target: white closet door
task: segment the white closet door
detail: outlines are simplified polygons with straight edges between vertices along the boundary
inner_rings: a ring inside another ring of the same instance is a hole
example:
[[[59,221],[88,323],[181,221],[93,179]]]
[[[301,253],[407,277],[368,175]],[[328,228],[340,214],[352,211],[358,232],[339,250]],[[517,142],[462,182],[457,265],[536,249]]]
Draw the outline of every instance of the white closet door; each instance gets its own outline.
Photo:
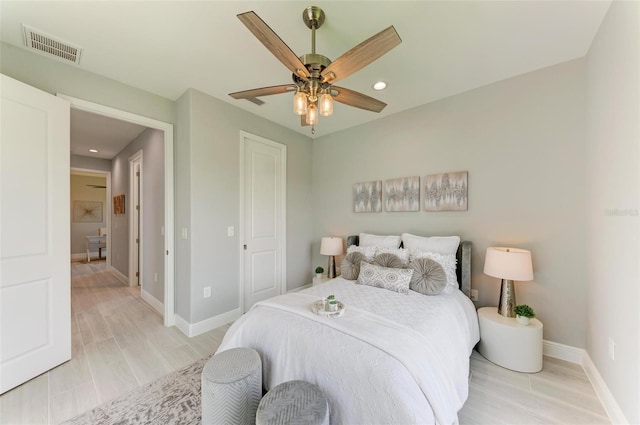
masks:
[[[284,251],[286,233],[284,211],[286,173],[286,146],[253,135],[245,134],[242,140],[244,154],[243,175],[244,187],[244,226],[242,234],[244,235],[243,277],[244,287],[244,311],[248,311],[256,302],[282,294],[285,288]]]

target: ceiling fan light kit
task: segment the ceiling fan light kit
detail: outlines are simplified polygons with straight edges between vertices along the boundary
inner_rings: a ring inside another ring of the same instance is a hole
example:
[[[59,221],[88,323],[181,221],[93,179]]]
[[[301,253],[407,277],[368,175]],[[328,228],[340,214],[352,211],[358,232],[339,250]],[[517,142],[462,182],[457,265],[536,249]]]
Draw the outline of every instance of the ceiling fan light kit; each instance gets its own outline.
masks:
[[[314,134],[319,115],[332,116],[334,109],[333,100],[350,106],[375,112],[381,112],[387,104],[368,96],[348,89],[332,85],[368,65],[402,42],[392,25],[376,34],[348,51],[333,62],[326,57],[315,52],[315,34],[325,21],[325,12],[318,6],[309,6],[302,13],[303,22],[311,31],[311,53],[298,57],[258,15],[252,11],[237,15],[240,20],[268,50],[292,72],[293,84],[259,88],[229,94],[235,99],[252,99],[258,97],[295,91],[293,98],[293,113],[301,117],[301,125],[311,125],[311,134]]]

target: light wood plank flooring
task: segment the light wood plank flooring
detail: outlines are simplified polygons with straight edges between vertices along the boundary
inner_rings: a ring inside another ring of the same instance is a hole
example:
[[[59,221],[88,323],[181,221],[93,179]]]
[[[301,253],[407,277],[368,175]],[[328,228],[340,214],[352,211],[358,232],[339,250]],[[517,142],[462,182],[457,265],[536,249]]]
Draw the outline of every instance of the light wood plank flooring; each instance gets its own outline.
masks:
[[[118,396],[211,354],[217,349],[228,327],[227,325],[190,339],[175,327],[164,328],[161,316],[140,298],[140,287],[127,287],[106,269],[105,261],[94,261],[90,263],[73,262],[71,267],[72,279],[71,303],[72,317],[72,360],[57,367],[0,396],[0,424],[58,424]]]
[[[72,263],[72,334],[73,356],[72,360],[0,396],[0,424],[57,424],[214,352],[220,344],[228,325],[192,338],[187,337],[175,328],[165,328],[159,315],[140,298],[139,289],[127,287],[105,268],[104,262]],[[608,419],[588,379],[580,366],[560,360],[544,357],[544,370],[535,374],[526,374],[510,371],[493,364],[474,351],[472,356],[469,397],[459,416],[460,425],[485,424],[611,424]]]

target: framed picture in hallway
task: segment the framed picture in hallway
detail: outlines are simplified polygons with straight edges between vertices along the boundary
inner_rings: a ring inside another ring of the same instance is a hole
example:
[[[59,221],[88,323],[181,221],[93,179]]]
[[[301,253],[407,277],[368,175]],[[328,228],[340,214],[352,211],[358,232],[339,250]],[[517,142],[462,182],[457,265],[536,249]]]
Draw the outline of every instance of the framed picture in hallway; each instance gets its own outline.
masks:
[[[113,197],[113,206],[114,214],[125,214],[125,196],[126,195],[122,194],[121,195],[117,195]]]
[[[103,222],[103,202],[93,201],[73,201],[73,221],[79,223],[99,223]]]

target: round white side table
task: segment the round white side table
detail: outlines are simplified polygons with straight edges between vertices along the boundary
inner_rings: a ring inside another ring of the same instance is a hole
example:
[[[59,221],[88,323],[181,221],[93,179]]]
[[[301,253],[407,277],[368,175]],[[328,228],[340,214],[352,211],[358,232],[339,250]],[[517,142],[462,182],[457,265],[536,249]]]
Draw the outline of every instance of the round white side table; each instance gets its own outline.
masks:
[[[508,318],[499,314],[496,307],[483,307],[478,310],[480,333],[480,341],[478,345],[478,352],[490,361],[500,366],[519,372],[534,373],[542,370],[543,362],[542,344],[543,332],[543,323],[534,318],[528,326],[518,324],[515,318]]]

